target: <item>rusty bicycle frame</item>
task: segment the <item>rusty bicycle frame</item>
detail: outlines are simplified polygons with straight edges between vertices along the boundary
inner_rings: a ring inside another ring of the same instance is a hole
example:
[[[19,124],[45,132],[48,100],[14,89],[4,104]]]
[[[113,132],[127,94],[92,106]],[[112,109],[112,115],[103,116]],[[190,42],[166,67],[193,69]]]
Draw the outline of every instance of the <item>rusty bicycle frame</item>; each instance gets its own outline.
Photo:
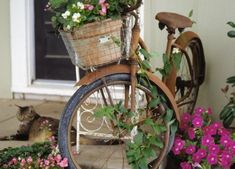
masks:
[[[140,37],[140,25],[138,21],[139,17],[135,12],[131,12],[135,19],[135,23],[132,29],[131,52],[130,57],[128,63],[122,64],[110,65],[100,68],[93,72],[90,72],[83,77],[80,81],[76,83],[76,86],[80,86],[87,85],[101,78],[105,86],[106,82],[105,77],[109,75],[116,74],[126,73],[131,75],[131,99],[130,97],[131,105],[131,111],[134,112],[136,104],[135,92],[137,84],[137,73],[139,68],[138,65],[138,57],[135,52],[139,45],[143,48],[147,50],[147,47],[144,42]],[[184,28],[192,26],[192,21],[186,17],[177,14],[171,13],[166,13],[162,12],[157,15],[156,18],[163,26],[167,28],[168,33],[166,49],[165,52],[168,57],[170,57],[173,48],[175,47],[179,49],[183,54],[188,55],[184,49],[187,45],[186,43],[188,39],[201,39],[194,33],[189,31],[181,34],[181,35],[176,41],[175,34],[176,29],[183,31]],[[148,78],[158,86],[165,93],[168,98],[175,113],[175,116],[178,122],[180,122],[180,116],[175,98],[176,74],[176,68],[174,67],[170,74],[162,80],[155,75],[150,71],[147,72]],[[167,147],[164,147],[164,149],[161,153],[159,159],[153,166],[159,166],[161,162],[167,151]],[[143,0],[138,0],[136,5],[128,10],[132,11],[138,8],[141,4]],[[124,105],[127,105],[129,100],[128,101],[129,88],[128,91],[125,91],[125,101]],[[165,146],[168,146],[169,137],[165,139]],[[189,96],[187,93],[181,100]],[[193,70],[190,70],[191,75]]]

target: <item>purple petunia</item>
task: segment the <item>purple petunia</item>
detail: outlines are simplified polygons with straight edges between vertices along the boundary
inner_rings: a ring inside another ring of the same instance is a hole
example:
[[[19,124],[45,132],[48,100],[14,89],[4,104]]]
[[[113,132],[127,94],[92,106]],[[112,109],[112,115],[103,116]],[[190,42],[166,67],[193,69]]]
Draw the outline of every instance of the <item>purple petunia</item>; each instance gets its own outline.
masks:
[[[213,165],[217,164],[218,160],[218,159],[217,155],[213,154],[208,154],[207,159],[208,163],[212,165]]]
[[[188,113],[184,113],[181,117],[181,121],[184,123],[186,123],[190,122],[191,118],[191,115]]]
[[[223,136],[220,138],[220,141],[221,145],[225,146],[225,147],[230,145],[232,141],[232,140],[229,136],[225,135],[221,135]]]
[[[233,158],[231,154],[225,151],[221,154],[221,159],[220,160],[221,162],[221,166],[224,168],[230,168],[230,167],[232,164],[232,158]]]
[[[192,145],[189,145],[185,150],[186,153],[190,155],[194,153],[196,150],[196,146]]]
[[[194,119],[193,117],[192,123],[195,128],[201,128],[203,125],[203,121],[202,117],[195,117]]]
[[[189,137],[189,139],[193,140],[195,137],[195,132],[194,128],[189,128],[187,132]]]
[[[181,162],[180,165],[181,168],[184,169],[192,169],[192,167],[190,163],[186,162]]]
[[[213,137],[209,135],[206,135],[202,137],[201,144],[204,146],[208,146],[214,144],[214,138]]]
[[[192,160],[197,163],[200,163],[202,159],[199,153],[194,153],[192,156]]]
[[[209,153],[214,154],[219,154],[220,150],[219,146],[216,144],[212,144],[214,145],[209,145],[209,149],[208,147],[209,151]]]

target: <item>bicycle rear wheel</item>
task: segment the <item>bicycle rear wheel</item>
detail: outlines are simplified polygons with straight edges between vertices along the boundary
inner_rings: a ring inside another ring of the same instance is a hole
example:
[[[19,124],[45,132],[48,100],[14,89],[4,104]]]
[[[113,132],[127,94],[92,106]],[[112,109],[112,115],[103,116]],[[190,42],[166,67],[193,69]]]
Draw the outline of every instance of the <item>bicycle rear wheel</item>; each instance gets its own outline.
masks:
[[[116,74],[112,75],[106,76],[104,80],[100,79],[86,86],[83,86],[75,92],[66,106],[61,118],[58,137],[60,150],[63,156],[68,158],[69,164],[69,168],[73,169],[78,168],[87,169],[91,168],[124,169],[132,168],[128,163],[127,155],[129,158],[129,164],[130,162],[131,154],[126,152],[127,148],[131,148],[127,145],[131,143],[131,131],[123,128],[118,125],[120,130],[115,131],[117,124],[115,123],[105,116],[98,118],[93,115],[101,108],[106,106],[121,105],[122,102],[124,107],[129,110],[130,104],[130,95],[131,87],[129,74]],[[153,145],[150,152],[154,154],[151,158],[147,157],[147,163],[151,163],[148,168],[158,168],[169,147],[170,131],[169,125],[165,122],[164,118],[170,110],[170,104],[163,92],[153,83],[147,83],[142,79],[138,77],[138,83],[135,95],[136,95],[136,111],[131,115],[129,123],[132,123],[140,129],[147,133],[147,136],[154,134],[158,141],[158,144]],[[150,89],[153,85],[162,101],[154,108],[150,108],[149,105],[153,97],[153,95]],[[159,128],[161,132],[157,132],[144,125],[145,119],[151,119]],[[120,122],[122,121],[122,115],[118,114]],[[121,130],[121,134],[116,134]]]
[[[182,50],[182,58],[180,66],[180,68],[177,73],[176,82],[176,101],[178,105],[180,112],[187,112],[192,113],[194,109],[197,99],[200,85],[203,83],[205,74],[205,62],[203,48],[200,40],[196,34],[192,32],[185,32],[176,40],[176,44],[181,47],[182,47],[181,52]]]

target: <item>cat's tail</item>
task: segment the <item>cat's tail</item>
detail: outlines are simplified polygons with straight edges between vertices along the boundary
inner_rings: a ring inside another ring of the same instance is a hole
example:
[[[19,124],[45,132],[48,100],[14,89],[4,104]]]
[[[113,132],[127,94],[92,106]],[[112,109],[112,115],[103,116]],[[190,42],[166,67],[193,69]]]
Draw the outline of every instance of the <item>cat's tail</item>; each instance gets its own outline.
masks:
[[[6,136],[0,137],[0,141],[14,141],[12,140],[21,141],[27,141],[28,140],[28,136],[27,135],[19,134],[15,134],[17,135]]]

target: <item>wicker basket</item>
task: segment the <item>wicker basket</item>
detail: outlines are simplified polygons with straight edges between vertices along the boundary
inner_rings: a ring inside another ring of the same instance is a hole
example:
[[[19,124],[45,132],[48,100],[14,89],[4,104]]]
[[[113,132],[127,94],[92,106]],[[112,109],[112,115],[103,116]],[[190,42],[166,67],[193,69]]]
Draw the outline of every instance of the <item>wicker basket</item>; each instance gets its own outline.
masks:
[[[123,45],[120,45],[123,40],[122,35],[122,30],[123,22],[121,19],[115,20],[108,19],[103,21],[90,23],[83,26],[76,31],[71,33],[67,33],[62,31],[60,32],[63,40],[65,44],[66,48],[73,63],[83,69],[90,69],[91,67],[95,67],[119,61],[122,56],[122,51]],[[120,44],[117,43],[120,42]]]

